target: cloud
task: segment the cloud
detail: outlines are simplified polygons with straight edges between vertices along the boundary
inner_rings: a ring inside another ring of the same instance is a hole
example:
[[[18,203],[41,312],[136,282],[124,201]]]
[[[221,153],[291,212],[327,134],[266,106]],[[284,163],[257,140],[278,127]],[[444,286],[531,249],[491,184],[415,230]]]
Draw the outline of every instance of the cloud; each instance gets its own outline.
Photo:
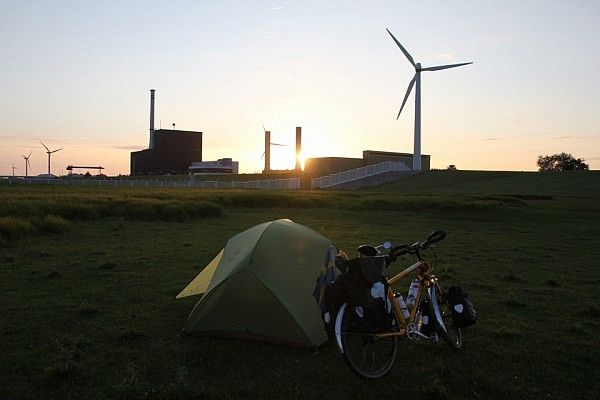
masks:
[[[284,6],[276,6],[278,7],[272,7],[268,9],[275,11],[278,10],[281,10],[285,8]]]
[[[454,53],[453,53],[447,52],[449,53],[441,53],[436,55],[436,58],[443,60],[450,61],[455,60],[456,57]]]
[[[551,138],[554,140],[568,140],[572,139],[576,140],[585,139],[593,139],[600,138],[600,135],[564,135],[566,136],[562,136]]]
[[[487,141],[498,141],[501,139],[499,138],[485,138],[482,140]]]

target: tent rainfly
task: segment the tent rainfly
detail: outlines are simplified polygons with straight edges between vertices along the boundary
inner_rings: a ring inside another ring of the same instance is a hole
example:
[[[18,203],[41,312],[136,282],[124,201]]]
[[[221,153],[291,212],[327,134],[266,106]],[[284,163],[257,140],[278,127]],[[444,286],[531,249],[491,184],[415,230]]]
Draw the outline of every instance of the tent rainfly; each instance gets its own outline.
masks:
[[[327,340],[318,305],[312,295],[316,280],[320,275],[324,260],[332,242],[321,234],[309,228],[286,219],[281,219],[257,225],[230,238],[226,246],[176,298],[180,298],[200,294],[204,294],[191,311],[185,328],[186,332],[197,332],[209,335],[246,338],[303,347],[316,347]]]

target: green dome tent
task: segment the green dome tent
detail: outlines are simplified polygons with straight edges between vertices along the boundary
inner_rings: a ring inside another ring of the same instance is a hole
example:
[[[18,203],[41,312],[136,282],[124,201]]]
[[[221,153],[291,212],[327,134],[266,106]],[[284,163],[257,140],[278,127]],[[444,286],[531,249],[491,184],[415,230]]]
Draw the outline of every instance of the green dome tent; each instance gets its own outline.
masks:
[[[210,335],[247,338],[305,347],[314,347],[327,340],[319,308],[312,294],[316,279],[320,276],[325,257],[332,243],[329,239],[309,228],[286,219],[282,219],[257,225],[231,238],[225,247],[176,298],[204,294],[190,314],[185,328],[185,332],[198,332]]]

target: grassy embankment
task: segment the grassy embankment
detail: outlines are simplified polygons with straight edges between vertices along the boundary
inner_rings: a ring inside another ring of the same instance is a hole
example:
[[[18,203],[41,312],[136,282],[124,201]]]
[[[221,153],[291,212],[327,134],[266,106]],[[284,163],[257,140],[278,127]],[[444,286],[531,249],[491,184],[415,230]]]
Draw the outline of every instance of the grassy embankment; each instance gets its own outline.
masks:
[[[0,187],[0,305],[0,398],[310,398],[317,396],[336,398],[366,398],[408,395],[414,398],[594,398],[600,388],[599,380],[600,272],[597,268],[600,251],[596,243],[600,233],[600,173],[562,174],[439,172],[425,174],[378,188],[352,192],[282,192],[39,187]],[[324,345],[317,354],[267,344],[179,335],[195,299],[173,300],[175,296],[224,245],[229,237],[257,223],[277,218],[290,218],[322,232],[351,253],[358,244],[391,238],[400,243],[420,239],[433,227],[445,228],[449,237],[438,245],[438,273],[446,284],[459,284],[469,292],[480,312],[480,321],[467,331],[465,346],[458,354],[441,345],[402,343],[393,373],[377,383],[364,383],[350,374],[332,343]]]

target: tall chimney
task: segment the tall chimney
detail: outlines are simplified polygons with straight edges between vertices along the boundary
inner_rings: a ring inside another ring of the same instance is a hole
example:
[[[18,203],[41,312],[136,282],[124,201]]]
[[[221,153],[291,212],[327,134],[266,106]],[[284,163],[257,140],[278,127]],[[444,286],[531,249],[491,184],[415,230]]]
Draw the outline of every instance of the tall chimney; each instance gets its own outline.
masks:
[[[265,151],[264,149],[265,164],[264,171],[265,173],[270,172],[270,135],[271,131],[265,131]]]
[[[150,92],[151,92],[150,109],[150,127],[149,129],[150,133],[149,144],[149,148],[153,150],[155,142],[154,133],[155,132],[154,125],[154,117],[155,95],[155,89],[151,89]]]
[[[302,153],[301,144],[301,132],[302,128],[300,127],[296,127],[296,159],[295,170],[296,172],[300,172],[302,171],[301,160],[301,151]]]

